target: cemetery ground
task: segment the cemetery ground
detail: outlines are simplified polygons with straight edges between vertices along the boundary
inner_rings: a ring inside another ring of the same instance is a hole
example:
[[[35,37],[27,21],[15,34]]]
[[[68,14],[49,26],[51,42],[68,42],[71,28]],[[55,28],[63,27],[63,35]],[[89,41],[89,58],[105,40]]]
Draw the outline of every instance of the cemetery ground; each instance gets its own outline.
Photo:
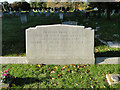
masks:
[[[9,73],[14,76],[15,76],[15,78],[10,86],[12,88],[38,88],[36,87],[43,88],[75,88],[73,87],[82,88],[118,88],[118,84],[111,86],[108,85],[105,75],[108,74],[114,74],[119,73],[119,64],[113,65],[115,64],[109,65],[73,65],[75,64],[67,65],[44,65],[42,64],[34,65],[8,64],[6,65],[2,65],[2,67],[3,71],[7,69],[9,69]],[[30,27],[34,27],[37,25],[41,25],[60,24],[61,22],[58,16],[52,15],[51,17],[39,16],[40,17],[32,16],[34,17],[27,16],[28,22],[24,24],[21,24],[20,19],[20,17],[15,17],[17,16],[11,17],[4,17],[2,23],[3,24],[2,31],[3,40],[2,45],[3,53],[2,51],[3,56],[26,56],[25,51],[26,51],[25,46],[25,30]],[[87,27],[91,27],[95,29],[96,27],[100,27],[100,29],[94,34],[99,34],[101,39],[105,41],[119,41],[119,39],[120,38],[112,36],[115,34],[119,34],[120,37],[120,32],[119,30],[120,26],[118,22],[117,21],[117,16],[115,15],[112,16],[111,20],[107,20],[104,15],[103,17],[99,19],[100,18],[89,17],[91,18],[87,19],[81,15],[76,16],[74,15],[71,17],[64,16],[64,20],[62,21],[69,21],[67,20],[73,21],[77,21],[79,25],[83,25]],[[120,48],[111,48],[105,45],[99,41],[100,40],[95,39],[95,57],[119,57],[120,55]]]
[[[100,65],[78,65],[80,64],[74,65],[75,64],[67,65],[47,65],[41,64],[35,65],[25,64],[27,65],[15,64],[8,64],[6,65],[2,65],[3,71],[9,68],[9,74],[14,76],[15,77],[10,85],[11,90],[13,88],[119,88],[119,84],[114,85],[110,86],[109,85],[107,82],[106,78],[106,74],[111,74],[111,73],[115,74],[119,72],[119,68],[117,64],[107,65],[108,64]]]
[[[23,56],[27,55],[24,53],[26,52],[25,47],[25,30],[30,27],[34,27],[38,25],[46,25],[55,24],[59,24],[62,22],[59,19],[59,17],[55,15],[51,15],[50,17],[45,17],[43,14],[43,16],[36,17],[38,16],[32,16],[34,17],[27,16],[28,22],[24,24],[21,24],[20,19],[21,18],[16,16],[12,17],[7,17],[3,18],[2,23],[2,39],[3,37],[2,45],[3,53],[2,51],[3,56]],[[120,32],[119,30],[120,26],[117,20],[117,15],[112,16],[112,18],[111,20],[107,20],[105,16],[101,16],[103,17],[99,19],[97,18],[91,17],[88,19],[87,19],[81,15],[77,16],[77,17],[74,15],[71,17],[64,16],[64,20],[62,21],[69,21],[67,20],[73,21],[77,21],[78,23],[78,25],[83,25],[87,27],[92,27],[94,30],[96,27],[100,27],[100,29],[94,34],[98,34],[102,40],[107,41],[119,41],[119,37],[116,37],[112,35],[117,34],[120,36]],[[116,57],[120,56],[120,48],[111,48],[106,45],[105,45],[99,41],[100,40],[95,39],[95,56],[98,57]]]

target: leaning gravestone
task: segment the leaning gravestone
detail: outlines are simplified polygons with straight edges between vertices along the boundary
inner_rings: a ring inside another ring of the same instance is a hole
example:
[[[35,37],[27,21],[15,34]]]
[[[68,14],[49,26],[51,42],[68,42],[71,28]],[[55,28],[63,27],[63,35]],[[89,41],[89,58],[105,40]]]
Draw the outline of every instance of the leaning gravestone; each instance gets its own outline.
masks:
[[[42,63],[47,64],[93,64],[95,63],[94,54],[94,32],[91,28],[85,29],[84,26],[65,25],[58,24],[56,25],[52,25],[38,26],[34,28],[30,28],[26,30],[26,54],[28,62],[28,63],[33,64],[38,64]]]

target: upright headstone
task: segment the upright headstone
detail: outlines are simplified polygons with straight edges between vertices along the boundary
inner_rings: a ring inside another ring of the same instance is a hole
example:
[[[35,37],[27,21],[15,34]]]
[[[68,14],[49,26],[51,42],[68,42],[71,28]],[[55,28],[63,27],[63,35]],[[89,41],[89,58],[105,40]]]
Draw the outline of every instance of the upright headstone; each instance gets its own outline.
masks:
[[[30,14],[30,16],[34,16],[34,13],[31,9]]]
[[[40,16],[40,14],[38,10],[37,12],[37,16]]]
[[[59,16],[60,20],[63,20],[63,13],[59,13]]]
[[[57,14],[57,11],[54,11],[54,14]]]
[[[94,32],[91,28],[85,29],[84,26],[63,25],[62,25],[61,24],[59,25],[52,25],[38,26],[34,28],[30,28],[26,30],[26,51],[28,63],[33,64],[41,64],[39,63],[46,64],[93,64],[95,63],[94,54]]]
[[[13,14],[11,10],[13,8],[9,8],[10,12],[9,13],[11,16]]]
[[[46,13],[44,8],[43,10],[43,14],[45,14]]]
[[[6,10],[8,14],[9,12],[8,8],[7,10]]]
[[[16,12],[16,16],[20,16],[22,14],[20,12]]]
[[[42,11],[40,9],[40,14],[42,14]]]
[[[46,15],[47,16],[51,15],[50,14],[50,10],[48,8]]]
[[[105,9],[104,14],[105,16],[107,13],[107,9]]]
[[[111,16],[113,16],[115,12],[115,10],[112,10]]]
[[[26,14],[21,14],[21,18],[20,16],[21,20],[22,25],[23,23],[27,23],[27,18]]]

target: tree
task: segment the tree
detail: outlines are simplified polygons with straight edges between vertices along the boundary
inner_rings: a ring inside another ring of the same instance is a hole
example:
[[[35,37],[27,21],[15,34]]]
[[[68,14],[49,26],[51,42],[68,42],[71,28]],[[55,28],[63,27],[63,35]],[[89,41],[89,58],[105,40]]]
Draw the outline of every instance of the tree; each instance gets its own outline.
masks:
[[[114,2],[90,2],[89,6],[93,8],[97,7],[98,9],[98,16],[100,19],[101,15],[101,10],[103,10],[107,9],[107,19],[111,20],[109,19],[111,19],[110,14],[112,11],[112,10],[116,10],[116,9],[120,8],[120,3]]]
[[[44,8],[48,7],[47,6],[46,2],[40,2],[40,0],[31,0],[30,3],[30,7],[34,9],[38,9],[39,7],[39,9]]]
[[[3,9],[6,10],[10,8],[10,4],[6,1],[4,1],[3,4]]]
[[[30,4],[26,2],[15,2],[10,6],[14,9],[13,10],[19,11],[19,8],[21,8],[21,10],[28,11],[26,10],[30,10]]]

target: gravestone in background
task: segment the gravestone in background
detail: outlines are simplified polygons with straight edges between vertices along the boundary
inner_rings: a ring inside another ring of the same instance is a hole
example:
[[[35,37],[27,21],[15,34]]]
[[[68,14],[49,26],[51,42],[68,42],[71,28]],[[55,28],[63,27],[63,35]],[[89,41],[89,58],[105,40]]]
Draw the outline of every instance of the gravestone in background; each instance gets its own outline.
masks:
[[[63,20],[63,13],[59,13],[59,16],[60,20]]]
[[[26,14],[22,14],[20,18],[21,18],[21,23],[24,24],[22,23],[27,23],[27,18]]]
[[[37,12],[37,16],[40,16],[39,12]]]
[[[26,30],[26,53],[27,59],[30,64],[38,64],[42,63],[47,64],[93,64],[95,63],[94,54],[94,31],[90,29],[92,28],[85,29],[84,26],[65,25],[64,25],[59,24],[55,25],[48,25],[38,26],[34,28],[30,28]]]
[[[34,16],[34,12],[32,10],[28,13],[30,13],[30,16]]]
[[[77,25],[79,23],[75,21],[68,21],[66,22],[62,22],[62,24],[73,25]]]

